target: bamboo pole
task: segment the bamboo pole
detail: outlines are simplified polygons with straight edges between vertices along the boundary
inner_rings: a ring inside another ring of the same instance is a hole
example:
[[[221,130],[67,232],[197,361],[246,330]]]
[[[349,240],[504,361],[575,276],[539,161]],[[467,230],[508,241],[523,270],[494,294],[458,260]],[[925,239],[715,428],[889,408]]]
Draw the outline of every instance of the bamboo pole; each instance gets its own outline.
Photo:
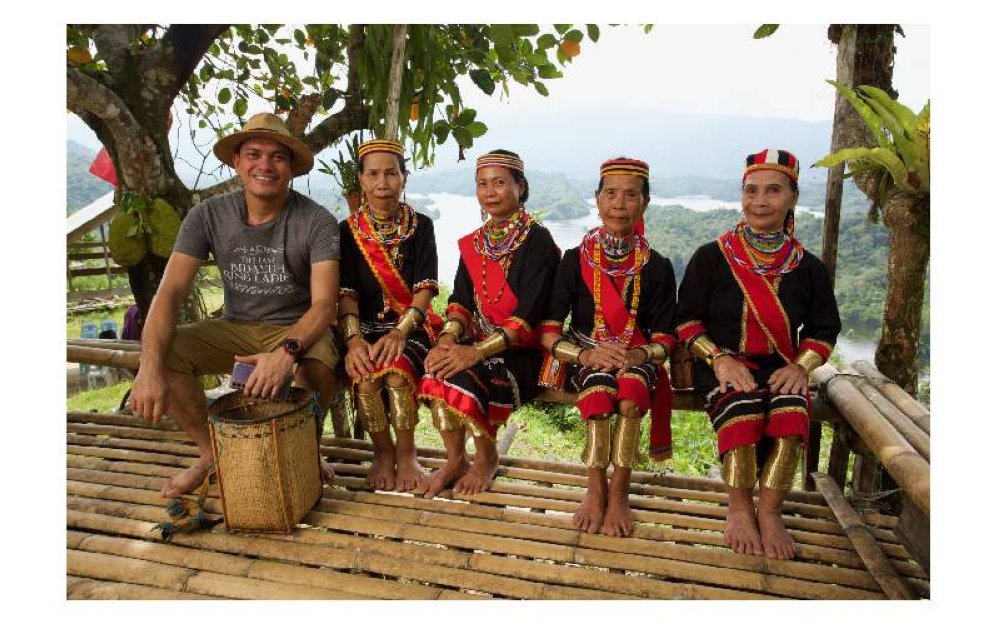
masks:
[[[873,538],[857,512],[847,501],[834,481],[827,476],[818,472],[813,475],[819,491],[823,494],[871,575],[890,599],[916,599],[916,595],[903,578],[899,576]]]
[[[72,345],[67,345],[67,362],[134,369],[138,369],[140,365],[139,353],[134,351],[102,349]]]
[[[825,364],[814,373],[827,387],[827,394],[854,429],[873,451],[895,481],[903,488],[926,515],[930,516],[930,469],[928,464],[852,383],[845,379],[837,376],[837,370]]]
[[[68,346],[90,347],[100,349],[114,349],[126,351],[135,351],[137,352],[141,350],[141,345],[139,341],[134,341],[118,339],[96,339],[68,338],[66,342]]]
[[[520,428],[519,423],[515,420],[507,420],[504,430],[504,433],[497,445],[497,453],[501,456],[506,455],[513,443],[514,439]]]
[[[851,377],[851,381],[861,392],[879,411],[882,415],[913,447],[924,459],[930,462],[930,436],[919,427],[882,394],[864,377]],[[852,367],[846,367],[844,373],[857,373]]]
[[[67,578],[67,599],[74,600],[208,600],[217,598],[182,592],[172,591],[129,583],[106,582],[70,575]]]
[[[163,430],[182,431],[179,425],[168,415],[164,416],[156,426],[135,415],[120,413],[100,413],[73,411],[67,411],[67,421],[71,424],[81,423],[86,424],[116,425],[153,430]]]
[[[884,375],[873,364],[863,361],[856,361],[851,365],[862,374],[887,398],[904,414],[911,419],[926,433],[930,435],[930,411],[922,404],[908,394],[892,380]]]

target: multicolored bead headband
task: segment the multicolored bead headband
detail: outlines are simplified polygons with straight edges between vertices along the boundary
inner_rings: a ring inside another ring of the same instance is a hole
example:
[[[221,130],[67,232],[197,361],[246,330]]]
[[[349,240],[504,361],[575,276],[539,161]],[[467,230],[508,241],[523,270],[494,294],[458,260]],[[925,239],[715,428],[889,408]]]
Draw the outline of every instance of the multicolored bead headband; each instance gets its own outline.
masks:
[[[505,154],[490,152],[477,157],[476,170],[486,167],[498,166],[517,171],[524,174],[524,163],[519,157]]]
[[[788,151],[776,149],[765,149],[760,152],[748,155],[746,159],[746,167],[743,176],[743,181],[752,172],[760,170],[774,170],[786,174],[792,181],[797,181],[800,168],[798,158]]]
[[[387,152],[405,158],[404,149],[401,143],[393,140],[381,139],[374,139],[363,142],[358,149],[358,157],[359,161],[368,154],[378,152]]]
[[[640,160],[625,158],[616,158],[605,161],[600,168],[600,174],[601,178],[611,175],[635,175],[647,180],[649,179],[649,167],[647,163]]]

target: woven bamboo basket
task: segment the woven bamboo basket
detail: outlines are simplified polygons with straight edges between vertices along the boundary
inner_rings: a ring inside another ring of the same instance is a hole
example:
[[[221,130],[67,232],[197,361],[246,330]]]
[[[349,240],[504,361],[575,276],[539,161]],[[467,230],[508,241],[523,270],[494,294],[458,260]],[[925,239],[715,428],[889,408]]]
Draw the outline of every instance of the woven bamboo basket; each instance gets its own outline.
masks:
[[[312,408],[311,393],[294,387],[286,399],[274,400],[247,398],[238,391],[219,397],[209,408],[209,421],[225,524],[227,530],[240,530],[289,533],[313,507],[320,497],[322,488],[319,466],[319,455],[315,416]]]

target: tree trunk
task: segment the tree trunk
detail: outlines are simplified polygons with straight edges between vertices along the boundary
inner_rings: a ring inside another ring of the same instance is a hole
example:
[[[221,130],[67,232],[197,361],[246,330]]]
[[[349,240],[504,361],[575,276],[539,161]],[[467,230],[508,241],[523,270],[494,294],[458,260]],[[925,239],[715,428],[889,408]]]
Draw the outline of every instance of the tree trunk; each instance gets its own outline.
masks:
[[[919,215],[915,210],[916,199],[901,192],[889,196],[883,209],[883,219],[889,233],[887,288],[881,337],[875,355],[876,367],[911,395],[916,395],[921,320],[926,272],[929,259],[929,239],[920,233]]]

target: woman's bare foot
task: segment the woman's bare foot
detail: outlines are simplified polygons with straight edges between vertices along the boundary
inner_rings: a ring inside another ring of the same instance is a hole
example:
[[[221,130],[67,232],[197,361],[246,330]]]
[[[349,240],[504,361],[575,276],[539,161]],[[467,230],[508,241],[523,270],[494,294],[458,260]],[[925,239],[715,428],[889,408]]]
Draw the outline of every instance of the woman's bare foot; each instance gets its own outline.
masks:
[[[759,509],[756,518],[765,557],[786,560],[794,558],[795,552],[795,542],[787,530],[782,520],[780,510],[771,510]]]
[[[168,479],[164,486],[161,489],[160,493],[162,497],[169,499],[177,498],[194,490],[203,483],[206,475],[213,463],[213,457],[200,456],[194,464],[178,474]]]
[[[396,471],[395,476],[396,490],[401,491],[414,491],[418,494],[426,493],[428,477],[418,462],[415,450],[403,451],[397,446],[395,457],[395,461]]]
[[[629,496],[627,491],[610,490],[608,496],[607,507],[603,524],[603,533],[610,536],[626,537],[631,535],[634,531],[634,521],[629,502]]]
[[[496,447],[495,442],[484,436],[474,437],[476,453],[472,464],[466,474],[456,482],[453,490],[456,494],[473,495],[487,490],[491,484],[499,466],[499,458]]]
[[[736,508],[731,504],[727,510],[726,525],[724,536],[725,542],[734,552],[747,555],[764,555],[763,547],[760,534],[757,527],[755,512],[753,507],[746,508],[742,507]]]
[[[601,529],[607,504],[607,479],[604,469],[592,469],[588,470],[588,488],[580,506],[574,514],[573,519],[574,526],[580,531],[592,534],[596,533]]]
[[[395,453],[393,449],[382,451],[376,450],[374,454],[373,460],[366,479],[367,486],[375,490],[392,490],[395,485]]]
[[[462,456],[455,460],[449,459],[444,466],[433,473],[427,481],[426,489],[423,494],[424,498],[430,499],[435,497],[440,492],[452,486],[455,482],[466,474],[470,466],[468,459],[463,452]]]
[[[319,461],[321,482],[323,484],[332,484],[335,478],[335,472],[333,466],[329,463],[320,455]]]

